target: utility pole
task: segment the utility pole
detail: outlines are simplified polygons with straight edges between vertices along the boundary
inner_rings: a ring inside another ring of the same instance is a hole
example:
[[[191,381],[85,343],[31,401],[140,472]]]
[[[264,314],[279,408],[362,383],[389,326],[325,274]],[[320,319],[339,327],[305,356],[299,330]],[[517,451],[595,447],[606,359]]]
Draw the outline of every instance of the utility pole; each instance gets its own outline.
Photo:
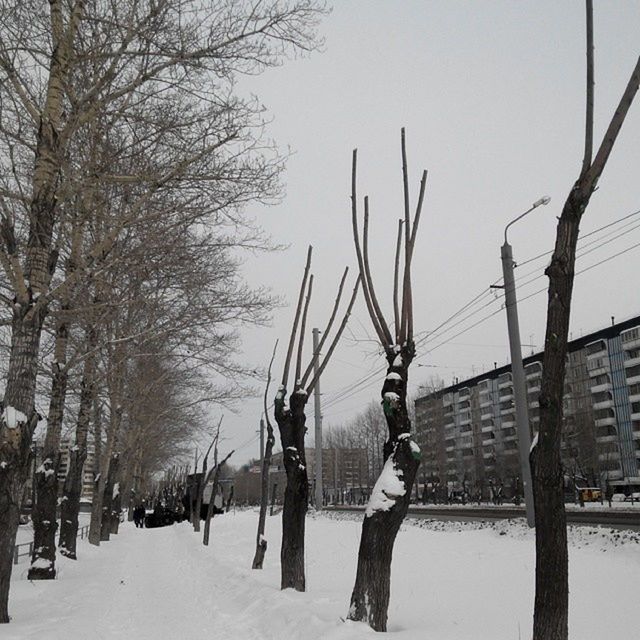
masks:
[[[511,359],[512,377],[515,401],[518,445],[527,521],[529,527],[535,527],[535,518],[532,480],[529,459],[531,441],[528,412],[528,400],[522,355],[515,284],[512,248],[507,239],[507,231],[510,226],[539,206],[548,204],[550,198],[544,197],[534,203],[532,207],[516,218],[505,227],[504,238],[504,243],[501,249],[501,257],[504,282],[505,300]]]
[[[264,437],[265,425],[264,420],[262,417],[260,420],[260,428],[259,432],[260,436],[260,461],[261,469],[264,460],[264,456],[265,446]]]
[[[318,376],[319,364],[319,357],[318,348],[320,331],[316,328],[312,329],[313,345],[313,351],[315,356],[314,369],[314,376],[317,380],[314,390],[315,437],[315,461],[314,465],[315,473],[315,504],[317,510],[321,510],[323,505],[322,465],[322,421],[320,395],[320,380]]]

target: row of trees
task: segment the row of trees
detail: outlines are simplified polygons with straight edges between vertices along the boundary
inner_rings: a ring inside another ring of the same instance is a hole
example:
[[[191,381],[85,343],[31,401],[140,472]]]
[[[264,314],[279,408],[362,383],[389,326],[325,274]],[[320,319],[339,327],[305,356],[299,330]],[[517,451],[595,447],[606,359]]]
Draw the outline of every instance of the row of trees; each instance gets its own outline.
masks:
[[[230,402],[245,393],[238,381],[244,370],[233,360],[239,324],[264,322],[273,301],[265,290],[248,290],[240,278],[237,249],[269,249],[269,243],[242,213],[248,203],[279,198],[282,158],[263,139],[262,108],[255,98],[239,97],[234,85],[238,74],[254,74],[279,63],[289,52],[313,50],[318,44],[315,29],[323,8],[316,0],[239,1],[215,0],[204,5],[194,0],[23,0],[0,2],[0,300],[4,307],[2,345],[5,352],[3,411],[0,420],[0,622],[9,622],[8,602],[11,561],[24,485],[30,466],[32,440],[43,414],[46,418],[43,462],[37,471],[38,502],[34,510],[36,545],[29,576],[46,579],[55,576],[56,466],[61,433],[71,426],[74,442],[62,503],[61,551],[74,558],[81,473],[90,437],[100,465],[94,495],[90,542],[100,543],[101,515],[108,510],[115,483],[138,492],[143,479],[177,454],[204,420],[203,402]]]

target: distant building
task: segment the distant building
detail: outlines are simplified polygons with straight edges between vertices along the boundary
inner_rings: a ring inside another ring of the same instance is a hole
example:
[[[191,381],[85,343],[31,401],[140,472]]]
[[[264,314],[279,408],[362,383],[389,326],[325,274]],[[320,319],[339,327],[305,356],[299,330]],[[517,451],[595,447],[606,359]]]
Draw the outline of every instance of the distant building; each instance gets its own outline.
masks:
[[[368,463],[366,450],[357,448],[330,448],[323,450],[322,458],[324,499],[325,503],[344,502],[357,502],[369,493],[368,478]],[[253,463],[237,473],[234,479],[234,494],[237,501],[254,504],[260,501],[261,471],[259,463]],[[271,500],[273,486],[276,485],[276,502],[282,503],[286,481],[282,451],[272,455],[269,477],[269,499]],[[315,448],[305,448],[306,465],[310,489],[309,500],[313,500],[315,477]]]
[[[562,455],[566,477],[572,479],[574,486],[598,486],[613,492],[640,491],[640,316],[569,342],[565,383]],[[430,491],[443,494],[461,491],[488,496],[492,487],[502,486],[507,497],[519,492],[520,484],[515,411],[511,367],[507,365],[419,398],[415,401],[417,439],[423,453],[418,479]],[[524,359],[531,433],[537,432],[539,420],[538,398],[542,373],[542,352]]]
[[[83,469],[83,479],[81,497],[82,502],[91,502],[93,494],[95,455],[95,450],[93,444],[88,444],[87,451],[87,455]],[[26,480],[24,492],[24,500],[27,504],[31,503],[33,497],[34,475],[36,470],[42,463],[43,448],[44,444],[44,438],[41,438],[33,443],[32,447],[35,455],[32,460],[31,472]],[[60,444],[58,473],[57,474],[59,495],[62,496],[64,481],[66,477],[69,464],[70,448],[74,444],[68,439],[63,439]]]

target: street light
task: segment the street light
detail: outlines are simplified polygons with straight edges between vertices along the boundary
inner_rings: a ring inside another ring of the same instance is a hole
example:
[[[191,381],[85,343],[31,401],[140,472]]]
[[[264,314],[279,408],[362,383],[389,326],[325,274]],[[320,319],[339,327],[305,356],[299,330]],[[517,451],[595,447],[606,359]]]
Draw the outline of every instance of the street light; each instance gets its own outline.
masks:
[[[535,527],[535,519],[531,471],[529,462],[530,444],[530,433],[528,413],[528,403],[522,356],[515,284],[512,248],[507,239],[507,232],[510,226],[523,218],[539,206],[548,204],[551,200],[547,195],[534,202],[530,208],[507,224],[504,231],[504,243],[501,249],[501,255],[504,283],[505,299],[512,368],[512,377],[515,400],[517,437],[527,521],[529,527]]]

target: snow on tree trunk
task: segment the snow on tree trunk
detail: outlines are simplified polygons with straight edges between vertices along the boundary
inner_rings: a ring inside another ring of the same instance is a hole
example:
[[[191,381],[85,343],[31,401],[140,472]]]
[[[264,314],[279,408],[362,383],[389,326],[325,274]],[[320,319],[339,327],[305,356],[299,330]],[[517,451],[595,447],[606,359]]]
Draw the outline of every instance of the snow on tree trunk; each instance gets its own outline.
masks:
[[[24,309],[14,309],[11,347],[7,383],[0,422],[0,623],[9,623],[8,602],[11,576],[13,565],[13,552],[19,520],[19,512],[24,490],[24,486],[30,470],[32,435],[38,420],[34,407],[37,358],[43,317],[39,315],[29,321],[24,318]]]
[[[33,540],[33,551],[28,576],[28,580],[37,580],[54,579],[56,575],[55,562],[56,553],[55,538],[57,527],[57,510],[58,486],[56,469],[57,465],[53,456],[58,456],[57,452],[45,449],[45,458],[36,471],[35,477],[36,487],[36,499],[32,514],[33,527],[34,531]]]
[[[367,622],[375,631],[386,631],[388,606],[390,594],[390,579],[393,548],[396,536],[409,507],[410,495],[420,460],[420,449],[411,439],[410,431],[411,427],[406,404],[406,395],[408,367],[414,355],[414,349],[412,344],[388,356],[389,365],[382,393],[382,404],[389,431],[389,437],[384,446],[384,467],[374,487],[365,513],[358,555],[357,573],[348,616],[350,620]]]

